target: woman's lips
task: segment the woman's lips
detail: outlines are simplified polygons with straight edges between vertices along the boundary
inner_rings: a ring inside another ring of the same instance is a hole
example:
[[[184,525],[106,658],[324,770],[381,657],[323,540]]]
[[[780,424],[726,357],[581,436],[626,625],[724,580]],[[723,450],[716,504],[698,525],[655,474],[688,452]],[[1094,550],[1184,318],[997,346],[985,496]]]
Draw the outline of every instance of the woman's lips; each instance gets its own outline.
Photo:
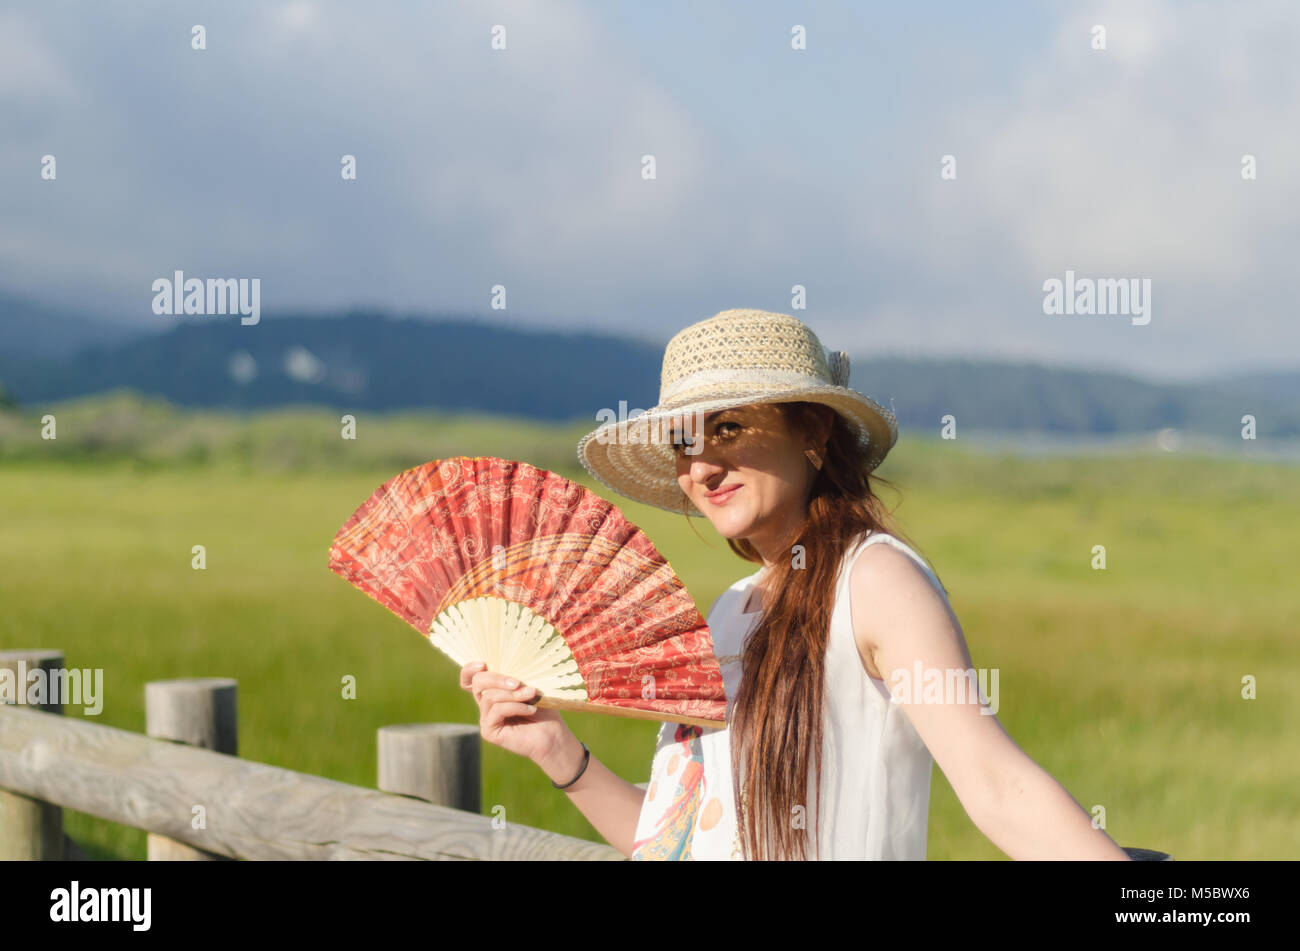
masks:
[[[715,494],[706,497],[708,501],[716,505],[725,504],[728,500],[732,498],[737,490],[743,486],[736,485]]]

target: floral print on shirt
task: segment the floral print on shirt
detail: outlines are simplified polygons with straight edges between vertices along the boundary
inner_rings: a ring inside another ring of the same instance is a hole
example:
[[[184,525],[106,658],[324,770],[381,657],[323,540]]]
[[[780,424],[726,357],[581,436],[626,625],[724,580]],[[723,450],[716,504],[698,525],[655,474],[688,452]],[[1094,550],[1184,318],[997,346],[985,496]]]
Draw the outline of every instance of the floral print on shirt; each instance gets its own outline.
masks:
[[[674,742],[661,751],[647,795],[653,798],[671,794],[671,804],[662,812],[654,830],[647,838],[634,842],[633,860],[692,860],[691,847],[697,816],[703,796],[703,754],[700,738],[702,731],[701,727],[677,724],[674,733]],[[665,763],[661,772],[658,768],[660,762]]]

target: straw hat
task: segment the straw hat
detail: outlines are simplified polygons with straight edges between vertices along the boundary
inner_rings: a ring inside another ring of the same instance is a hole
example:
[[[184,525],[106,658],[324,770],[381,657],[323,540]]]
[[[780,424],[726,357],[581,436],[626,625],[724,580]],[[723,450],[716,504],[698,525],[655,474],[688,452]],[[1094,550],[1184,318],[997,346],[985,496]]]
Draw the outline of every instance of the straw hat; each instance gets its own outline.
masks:
[[[731,309],[683,329],[670,339],[664,354],[659,405],[629,419],[608,421],[578,441],[578,460],[595,479],[620,495],[675,513],[702,516],[677,484],[676,461],[669,435],[668,421],[685,414],[704,413],[747,404],[798,401],[818,402],[834,408],[868,449],[868,469],[877,467],[898,439],[895,415],[861,393],[848,389],[849,359],[844,351],[828,351],[809,327],[793,316],[748,309]],[[700,432],[701,417],[684,421],[688,434]]]

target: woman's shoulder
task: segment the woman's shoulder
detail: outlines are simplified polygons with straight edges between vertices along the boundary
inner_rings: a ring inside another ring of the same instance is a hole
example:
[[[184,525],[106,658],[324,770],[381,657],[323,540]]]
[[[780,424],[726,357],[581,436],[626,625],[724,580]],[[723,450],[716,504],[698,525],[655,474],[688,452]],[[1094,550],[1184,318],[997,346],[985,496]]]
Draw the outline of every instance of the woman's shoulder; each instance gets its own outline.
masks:
[[[850,551],[863,549],[868,546],[876,544],[884,544],[904,552],[916,560],[924,562],[919,553],[897,536],[885,531],[873,530],[866,530],[856,538],[854,542],[848,547]]]
[[[946,590],[929,564],[915,549],[894,535],[887,532],[871,530],[859,536],[846,552],[846,560],[851,568],[858,560],[857,556],[873,546],[881,546],[904,554],[915,564],[939,593],[946,597]]]

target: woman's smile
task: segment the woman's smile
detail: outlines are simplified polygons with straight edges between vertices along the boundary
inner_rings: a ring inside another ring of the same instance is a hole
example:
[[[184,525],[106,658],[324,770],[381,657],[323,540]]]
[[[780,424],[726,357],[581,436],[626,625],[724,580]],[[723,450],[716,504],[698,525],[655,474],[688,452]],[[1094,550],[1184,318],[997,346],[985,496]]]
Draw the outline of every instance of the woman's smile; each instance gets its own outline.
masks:
[[[740,484],[734,484],[729,486],[721,487],[713,492],[708,493],[706,497],[708,501],[715,505],[722,505],[735,496],[736,491],[742,487]]]

